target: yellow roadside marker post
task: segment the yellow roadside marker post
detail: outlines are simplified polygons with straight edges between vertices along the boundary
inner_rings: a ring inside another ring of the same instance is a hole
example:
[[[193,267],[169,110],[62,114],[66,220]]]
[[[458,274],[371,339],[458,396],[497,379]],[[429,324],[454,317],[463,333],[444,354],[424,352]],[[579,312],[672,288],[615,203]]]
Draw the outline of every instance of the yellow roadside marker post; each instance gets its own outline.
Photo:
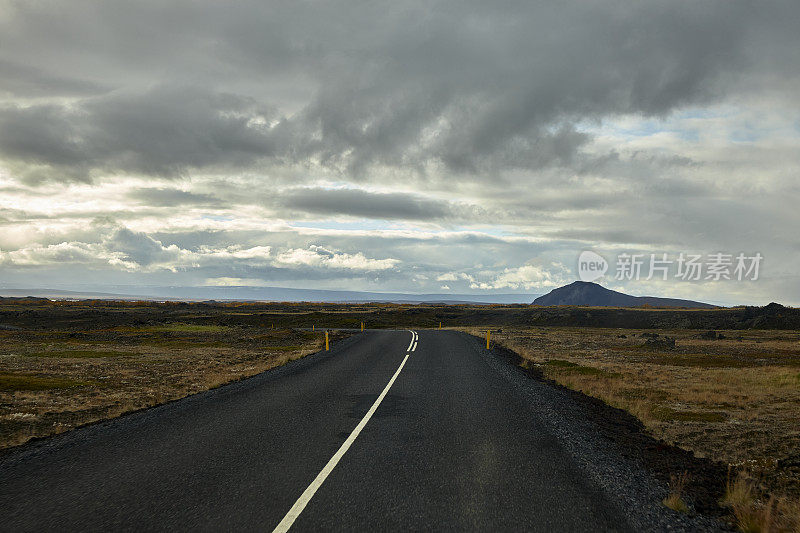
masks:
[[[329,334],[327,330],[325,332],[325,350],[328,351],[329,351]]]
[[[361,332],[365,331],[364,330],[364,323],[362,320],[361,325]]]
[[[490,348],[490,330],[487,330],[486,333],[486,349],[489,350]]]
[[[441,330],[442,328],[442,324],[443,323],[439,322],[439,328],[437,329]]]
[[[316,331],[315,330],[315,325],[312,325],[312,332]]]

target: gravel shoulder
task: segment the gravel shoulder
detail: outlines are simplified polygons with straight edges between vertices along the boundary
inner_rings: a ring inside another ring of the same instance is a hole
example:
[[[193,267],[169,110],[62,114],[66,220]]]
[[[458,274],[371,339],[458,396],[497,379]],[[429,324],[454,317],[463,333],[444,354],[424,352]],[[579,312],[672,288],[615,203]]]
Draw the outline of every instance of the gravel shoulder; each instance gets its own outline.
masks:
[[[696,459],[688,452],[664,444],[648,436],[635,418],[621,410],[612,408],[595,399],[557,385],[515,365],[516,354],[505,349],[479,350],[488,365],[506,378],[512,388],[534,406],[547,428],[569,452],[587,475],[615,500],[619,502],[633,528],[640,531],[731,531],[730,527],[714,514],[714,508],[709,506],[708,495],[697,493],[700,497],[687,496],[690,513],[684,514],[670,510],[660,502],[669,494],[668,482],[663,478],[663,465],[670,464],[674,472],[689,468],[694,472],[718,468],[713,462]],[[482,339],[471,337],[471,341],[480,349],[484,343]],[[650,461],[659,457],[658,463]]]

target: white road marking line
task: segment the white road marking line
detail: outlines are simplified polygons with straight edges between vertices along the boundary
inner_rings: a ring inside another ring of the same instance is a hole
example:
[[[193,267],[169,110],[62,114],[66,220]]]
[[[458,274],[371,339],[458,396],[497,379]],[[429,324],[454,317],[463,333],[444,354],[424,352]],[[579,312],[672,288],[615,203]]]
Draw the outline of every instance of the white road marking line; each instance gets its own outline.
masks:
[[[410,351],[412,351],[412,352],[416,350],[417,345],[417,341],[414,341],[414,344]]]
[[[412,338],[408,348],[407,351],[411,351],[413,345],[416,339],[416,333],[413,331],[411,331],[412,335]]]
[[[317,476],[301,495],[289,511],[275,528],[272,533],[284,533],[290,529],[294,522],[304,509],[319,488],[347,451],[373,415],[402,370],[410,354],[406,354],[403,360],[397,370],[365,416],[359,423],[346,440]]]

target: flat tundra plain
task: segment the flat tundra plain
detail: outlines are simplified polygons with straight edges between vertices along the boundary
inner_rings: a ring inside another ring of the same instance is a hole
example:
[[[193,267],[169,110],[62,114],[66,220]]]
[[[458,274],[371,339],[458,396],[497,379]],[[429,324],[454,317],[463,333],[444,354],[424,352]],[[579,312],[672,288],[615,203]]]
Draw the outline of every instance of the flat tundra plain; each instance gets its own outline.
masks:
[[[368,329],[385,328],[457,329],[483,340],[486,330],[492,330],[491,356],[524,378],[565,394],[594,420],[592,431],[613,443],[668,492],[655,503],[711,517],[744,530],[756,523],[760,530],[790,530],[797,527],[800,488],[800,331],[791,328],[795,310],[768,308],[705,311],[681,310],[589,310],[578,308],[533,308],[526,306],[436,306],[285,304],[219,304],[87,302],[5,299],[0,306],[0,445],[7,447],[174,400],[259,374],[324,349],[324,330],[329,328],[333,348],[359,334],[362,321]],[[696,327],[620,327],[620,314],[633,326],[687,324]],[[6,458],[46,440],[7,450]],[[380,409],[391,409],[395,399]]]

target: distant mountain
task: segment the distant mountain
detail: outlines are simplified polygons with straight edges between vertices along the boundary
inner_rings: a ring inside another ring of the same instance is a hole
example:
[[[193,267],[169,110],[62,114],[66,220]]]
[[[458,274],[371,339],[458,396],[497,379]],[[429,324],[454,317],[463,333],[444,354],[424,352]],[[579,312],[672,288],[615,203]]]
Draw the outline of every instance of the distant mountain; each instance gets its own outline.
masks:
[[[637,307],[645,304],[656,307],[714,308],[714,305],[688,300],[644,296],[638,297],[607,289],[596,283],[577,281],[567,285],[553,290],[547,294],[539,297],[532,301],[534,305],[550,306],[563,305],[598,306],[625,307]]]
[[[454,304],[526,304],[539,295],[533,294],[503,293],[499,294],[425,294],[323,290],[274,287],[232,286],[216,287],[196,287],[174,286],[161,287],[145,286],[109,286],[100,291],[87,290],[83,291],[52,289],[0,289],[0,297],[41,297],[55,299],[67,299],[166,300],[199,301],[211,300],[222,301],[269,301],[342,303],[383,302],[411,304],[427,303]]]
[[[34,299],[69,300],[83,300],[98,299],[121,300],[155,300],[157,297],[142,295],[130,295],[104,292],[82,291],[76,291],[57,289],[14,289],[0,288],[0,298]]]

